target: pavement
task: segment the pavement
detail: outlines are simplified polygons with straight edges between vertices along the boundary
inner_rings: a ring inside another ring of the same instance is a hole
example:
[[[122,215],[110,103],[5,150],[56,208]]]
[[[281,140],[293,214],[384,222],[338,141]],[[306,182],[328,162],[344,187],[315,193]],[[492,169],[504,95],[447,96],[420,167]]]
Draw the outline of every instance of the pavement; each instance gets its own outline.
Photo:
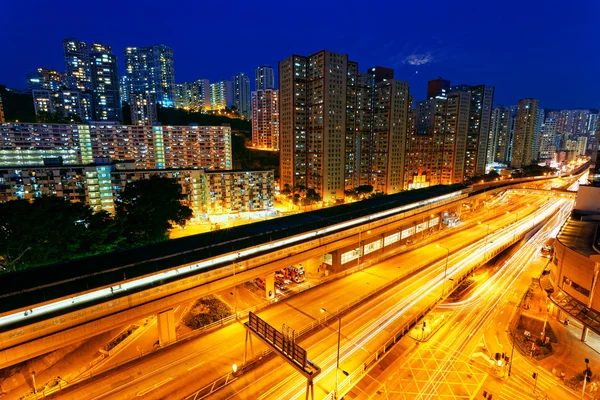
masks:
[[[64,398],[110,398],[115,396],[126,397],[163,398],[172,394],[182,397],[205,382],[207,383],[231,369],[231,363],[240,363],[240,348],[244,330],[240,324],[233,324],[198,338],[174,345],[148,356],[94,377],[91,381],[62,392]],[[408,266],[428,265],[441,258],[445,252],[435,248],[435,244],[428,244],[364,270],[293,297],[262,311],[260,315],[277,326],[284,322],[298,328],[312,322],[317,318],[320,307],[335,308],[387,282],[402,272],[402,268]],[[477,237],[486,237],[486,225],[481,225],[462,231],[456,230],[454,234],[437,242],[455,251],[463,247],[465,242]],[[472,218],[483,215],[481,210],[472,214]],[[135,355],[135,346],[129,348],[128,352]],[[510,221],[510,216],[499,217]],[[195,371],[202,371],[199,376]],[[332,340],[330,334],[327,340]]]

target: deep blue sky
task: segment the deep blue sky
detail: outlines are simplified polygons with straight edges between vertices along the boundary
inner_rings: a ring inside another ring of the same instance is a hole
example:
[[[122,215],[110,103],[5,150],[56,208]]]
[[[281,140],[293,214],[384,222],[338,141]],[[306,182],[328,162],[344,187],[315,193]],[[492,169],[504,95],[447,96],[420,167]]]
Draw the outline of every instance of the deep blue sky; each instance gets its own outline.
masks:
[[[98,2],[90,1],[4,0],[0,6],[2,17],[0,69],[0,82],[12,87],[26,87],[25,74],[40,66],[64,71],[61,42],[63,38],[74,37],[88,42],[99,41],[112,46],[122,64],[123,47],[163,43],[173,47],[176,82],[204,78],[212,80],[230,79],[233,74],[243,71],[253,79],[254,68],[261,64],[269,64],[276,68],[278,62],[293,53],[307,55],[323,49],[349,54],[351,60],[358,61],[361,71],[376,65],[394,67],[397,79],[408,81],[416,100],[424,99],[427,80],[441,76],[453,83],[490,84],[496,87],[495,103],[511,104],[524,97],[536,97],[545,108],[600,108],[600,0],[544,1],[540,0],[464,1],[459,0],[331,1],[207,1],[122,1],[106,0]]]

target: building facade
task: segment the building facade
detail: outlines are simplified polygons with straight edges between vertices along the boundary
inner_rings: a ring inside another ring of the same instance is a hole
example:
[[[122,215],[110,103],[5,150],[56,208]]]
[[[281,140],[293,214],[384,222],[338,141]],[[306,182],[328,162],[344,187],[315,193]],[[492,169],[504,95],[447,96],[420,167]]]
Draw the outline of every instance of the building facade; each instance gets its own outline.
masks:
[[[512,124],[512,112],[510,108],[499,105],[494,108],[492,112],[490,133],[489,140],[490,145],[488,148],[488,163],[493,163],[494,162],[506,164],[509,160],[510,138],[510,128]]]
[[[117,58],[112,52],[112,47],[97,43],[93,43],[90,47],[90,67],[93,92],[93,113],[95,121],[122,121],[121,108],[119,78],[117,68]]]
[[[211,110],[222,110],[226,109],[232,105],[232,85],[230,81],[219,81],[214,83],[210,84],[210,98]]]
[[[243,73],[241,73],[232,77],[232,84],[233,102],[235,107],[237,111],[243,118],[247,120],[251,119],[252,115],[251,108],[251,103],[250,80],[248,76]]]
[[[131,120],[133,125],[139,125],[152,126],[158,122],[156,95],[152,93],[129,93]]]
[[[60,72],[55,70],[42,68],[38,68],[36,72],[31,73],[27,75],[27,81],[29,90],[44,90],[57,91],[63,86],[65,86],[65,82],[63,80],[63,74]]]
[[[428,93],[436,95],[426,100],[418,102],[414,118],[414,127],[410,132],[406,147],[406,172],[405,189],[415,189],[440,184],[462,183],[466,177],[467,145],[470,123],[470,113],[472,101],[470,92],[455,90],[448,93],[444,88],[448,81],[438,79],[431,82],[432,86],[428,88]]]
[[[63,40],[63,45],[65,65],[65,81],[67,88],[74,90],[85,91],[92,91],[92,84],[90,68],[89,49],[86,43],[76,39],[70,38]]]
[[[545,120],[541,137],[540,142],[539,160],[550,160],[553,158],[554,154],[557,149],[555,145],[555,141],[557,130],[557,121],[549,117],[545,119]]]
[[[267,65],[263,65],[255,69],[255,89],[256,91],[260,90],[275,89],[274,82],[274,71],[272,67]]]
[[[553,308],[552,313],[562,321],[568,318],[572,318],[583,324],[581,340],[585,341],[589,329],[594,329],[598,334],[598,315],[600,311],[600,292],[600,288],[597,283],[600,269],[600,247],[598,243],[598,231],[600,227],[597,216],[600,211],[600,187],[581,185],[579,189],[573,211],[558,233],[554,247],[554,253],[551,257],[551,261],[546,268],[547,274],[542,275],[540,282],[541,286],[549,293]]]
[[[372,73],[359,73],[357,63],[348,60],[348,55],[324,51],[308,56],[294,55],[279,63],[280,113],[280,166],[282,187],[302,186],[313,189],[327,202],[344,200],[345,192],[365,182],[386,193],[394,193],[403,189],[404,165],[403,160],[409,97],[408,86],[405,82],[383,79]]]
[[[228,125],[218,126],[146,126],[107,124],[50,124],[4,123],[0,127],[0,165],[42,165],[44,158],[62,157],[64,164],[90,164],[97,158],[109,157],[113,160],[134,160],[135,167],[142,169],[189,168],[220,169],[232,169],[231,138],[231,129]]]
[[[531,164],[534,159],[534,142],[536,126],[538,121],[538,100],[530,98],[519,100],[514,135],[512,152],[511,167],[516,168],[520,168]]]
[[[181,186],[186,199],[186,205],[192,208],[195,218],[202,219],[221,214],[263,211],[272,211],[274,203],[274,170],[254,170],[244,171],[230,170],[174,169],[135,170],[132,162],[115,162],[82,165],[15,166],[0,167],[0,202],[19,199],[32,200],[43,195],[53,195],[77,202],[88,204],[96,211],[103,210],[111,213],[115,212],[115,202],[128,183],[141,179],[147,179],[155,175],[176,179]]]
[[[252,92],[251,104],[252,112],[252,144],[255,148],[270,150],[279,150],[279,91],[272,89],[260,90]]]
[[[210,84],[208,79],[200,79],[195,81],[182,83],[176,85],[175,106],[177,108],[183,109],[194,112],[201,112],[210,109]]]
[[[74,89],[74,90],[63,88],[58,91],[54,91],[41,89],[32,91],[35,112],[38,116],[42,113],[59,114],[59,116],[67,120],[76,117],[85,122],[93,120],[93,97],[91,92],[84,92]]]
[[[2,97],[0,93],[0,122],[5,122],[4,109],[3,110]]]
[[[175,82],[174,71],[173,52],[171,48],[165,45],[160,44],[152,46],[139,48],[135,47],[129,47],[125,49],[125,60],[126,74],[130,93],[142,94],[146,93],[155,94],[157,103],[164,107],[175,107]]]
[[[491,113],[493,104],[494,92],[494,87],[487,85],[458,85],[450,88],[450,92],[465,92],[470,94],[471,103],[469,113],[469,122],[465,158],[465,177],[469,178],[484,174],[488,152],[488,140],[491,123]]]

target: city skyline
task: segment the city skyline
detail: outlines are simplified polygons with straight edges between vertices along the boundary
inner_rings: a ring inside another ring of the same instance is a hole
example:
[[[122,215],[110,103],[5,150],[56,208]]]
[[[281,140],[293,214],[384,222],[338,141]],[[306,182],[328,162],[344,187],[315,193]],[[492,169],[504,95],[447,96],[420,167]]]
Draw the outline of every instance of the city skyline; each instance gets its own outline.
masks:
[[[223,44],[236,32],[223,32],[221,40],[197,42],[187,38],[178,31],[133,29],[138,23],[125,24],[115,23],[116,30],[102,30],[84,21],[59,27],[41,35],[36,33],[37,18],[51,18],[56,11],[49,7],[31,15],[33,29],[17,40],[8,40],[6,52],[14,55],[14,62],[0,66],[0,83],[17,88],[26,86],[25,75],[39,68],[62,69],[61,41],[72,36],[87,43],[100,42],[111,46],[118,58],[120,75],[124,70],[124,48],[134,46],[140,47],[164,44],[173,48],[176,83],[200,79],[227,80],[242,71],[251,78],[256,67],[266,64],[274,66],[289,54],[312,54],[323,49],[350,55],[362,65],[380,65],[396,69],[396,78],[408,82],[415,93],[424,93],[428,80],[441,76],[456,83],[489,84],[498,88],[495,98],[498,104],[516,104],[517,99],[530,97],[540,99],[541,107],[555,109],[600,108],[600,101],[595,94],[600,90],[592,72],[599,67],[597,57],[580,55],[589,54],[593,44],[592,16],[597,5],[590,3],[582,5],[562,5],[554,9],[538,7],[534,4],[521,5],[518,15],[510,5],[486,14],[486,19],[448,30],[446,24],[424,28],[422,22],[429,19],[469,19],[477,7],[460,6],[452,10],[440,5],[432,13],[418,5],[412,5],[411,14],[423,16],[389,28],[383,23],[369,23],[368,14],[376,11],[365,10],[356,40],[349,41],[344,33],[360,18],[335,5],[325,5],[325,14],[339,13],[339,19],[310,33],[296,31],[293,23],[283,25],[282,12],[272,9],[267,15],[276,20],[270,46],[237,46],[233,49]],[[559,32],[541,21],[571,17],[579,21],[577,29]],[[16,31],[10,26],[20,20],[19,16],[25,11],[20,4],[10,4],[6,9],[8,23],[7,32]],[[249,16],[241,10],[232,15],[231,24],[239,23],[251,38],[258,28],[244,22]],[[531,30],[541,39],[539,44],[515,40]],[[570,57],[553,57],[552,47],[562,48],[567,43]],[[96,11],[106,22],[118,18],[118,14]],[[558,93],[547,81],[562,81],[562,89]],[[293,20],[305,18],[307,11],[294,10]],[[129,15],[135,11],[134,6],[124,5],[121,11]],[[203,12],[214,12],[218,6],[203,5]],[[541,22],[531,27],[526,19],[532,17]],[[389,5],[387,14],[394,15],[395,5]],[[502,40],[510,42],[511,46],[497,46]],[[472,40],[465,40],[465,35],[473,35]],[[251,91],[256,89],[251,81]],[[208,25],[218,22],[209,20]]]

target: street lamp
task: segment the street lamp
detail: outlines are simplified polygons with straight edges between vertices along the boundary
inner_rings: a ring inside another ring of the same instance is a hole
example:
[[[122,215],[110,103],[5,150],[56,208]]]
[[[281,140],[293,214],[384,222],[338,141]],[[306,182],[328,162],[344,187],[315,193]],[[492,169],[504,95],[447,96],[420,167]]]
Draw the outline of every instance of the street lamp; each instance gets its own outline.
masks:
[[[585,358],[586,367],[584,373],[584,379],[582,391],[581,399],[584,399],[585,395],[585,389],[588,378],[589,368],[589,359],[587,358]]]
[[[328,311],[324,308],[319,309],[322,313],[326,313],[334,317],[338,320],[338,332],[337,355],[336,362],[335,387],[335,391],[336,397],[337,399],[338,387],[338,370],[340,369],[339,365],[340,355],[341,331],[341,319],[339,316],[332,313]],[[342,370],[343,374],[347,376],[349,375],[347,372]]]
[[[358,247],[358,258],[357,267],[360,268],[360,258],[363,251],[362,247],[361,242],[362,229],[359,228]],[[372,232],[369,230],[367,230],[366,234],[370,234]]]
[[[446,260],[445,263],[444,276],[442,290],[440,299],[443,298],[445,287],[445,283],[447,276],[447,270],[449,255],[450,251],[449,248],[436,244],[436,247],[445,249],[447,252]]]
[[[233,291],[229,293],[234,297],[234,308],[236,320],[237,320],[238,315],[237,308],[237,291],[236,280],[235,275],[238,264],[234,262],[233,265]],[[245,268],[242,266],[240,266],[240,270],[241,269]]]

